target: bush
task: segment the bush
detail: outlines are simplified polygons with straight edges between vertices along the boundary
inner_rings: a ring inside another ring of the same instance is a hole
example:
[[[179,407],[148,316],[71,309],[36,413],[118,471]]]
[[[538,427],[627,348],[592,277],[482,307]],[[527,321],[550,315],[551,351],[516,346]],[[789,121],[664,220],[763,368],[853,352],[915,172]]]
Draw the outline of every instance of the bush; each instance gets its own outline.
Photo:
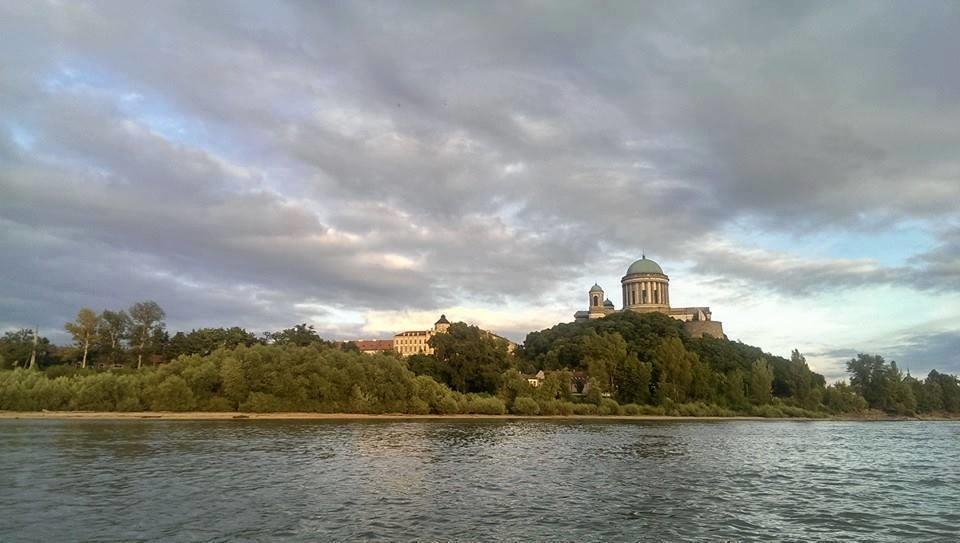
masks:
[[[201,410],[207,412],[229,412],[234,411],[233,407],[230,401],[222,397],[213,397],[201,402],[198,407]]]
[[[149,404],[152,411],[188,411],[194,408],[195,404],[193,393],[184,379],[176,375],[170,375],[159,384],[151,395]]]
[[[546,416],[554,416],[559,414],[559,401],[555,400],[542,400],[538,402],[540,410],[540,414]]]
[[[531,415],[536,415],[540,413],[540,407],[534,398],[523,396],[525,397],[518,397],[514,400],[513,405],[511,410],[513,414],[530,416]]]
[[[429,404],[425,401],[421,399],[417,398],[413,398],[408,404],[408,408],[406,413],[413,414],[422,415],[426,415],[431,413],[431,409]]]
[[[264,413],[269,412],[280,412],[285,410],[285,406],[281,400],[271,394],[259,392],[252,392],[247,399],[240,407],[241,411]]]
[[[614,400],[610,398],[602,398],[597,408],[597,413],[600,415],[606,415],[606,416],[619,414],[619,404]]]
[[[449,395],[442,398],[439,402],[437,408],[437,413],[445,415],[456,414],[460,413],[460,405],[454,397]]]
[[[632,416],[639,415],[641,410],[640,405],[633,403],[623,405],[621,409],[624,415],[628,415]]]
[[[504,415],[507,411],[506,406],[503,401],[496,397],[482,396],[468,394],[466,401],[466,407],[463,412],[475,414]]]
[[[592,404],[586,403],[579,403],[577,404],[572,404],[573,410],[573,414],[580,415],[588,415],[592,416],[597,414],[597,406]]]

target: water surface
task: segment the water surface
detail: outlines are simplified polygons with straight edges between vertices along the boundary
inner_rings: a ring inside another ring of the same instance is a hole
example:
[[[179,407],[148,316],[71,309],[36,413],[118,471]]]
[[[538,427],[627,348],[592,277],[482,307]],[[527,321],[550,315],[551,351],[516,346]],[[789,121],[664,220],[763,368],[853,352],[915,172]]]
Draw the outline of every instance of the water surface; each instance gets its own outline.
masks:
[[[38,421],[0,420],[0,541],[324,540],[785,540],[960,541],[960,422],[892,422],[888,423],[736,421],[702,422],[463,421]]]

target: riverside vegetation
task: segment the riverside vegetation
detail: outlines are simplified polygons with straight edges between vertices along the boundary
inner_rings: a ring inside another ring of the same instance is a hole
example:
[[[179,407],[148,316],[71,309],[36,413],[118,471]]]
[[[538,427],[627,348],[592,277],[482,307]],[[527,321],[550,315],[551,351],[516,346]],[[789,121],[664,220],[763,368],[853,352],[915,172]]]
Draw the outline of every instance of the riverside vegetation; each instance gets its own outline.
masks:
[[[65,326],[75,340],[72,347],[58,347],[28,330],[9,332],[0,340],[0,410],[169,411],[214,411],[443,414],[756,416],[769,417],[818,417],[874,413],[948,416],[960,413],[960,388],[957,377],[933,371],[920,381],[877,355],[861,354],[847,363],[850,381],[827,385],[822,376],[810,370],[802,354],[795,350],[789,359],[765,353],[759,348],[724,339],[687,337],[678,321],[657,313],[618,313],[590,322],[562,324],[529,335],[517,353],[508,353],[506,342],[463,323],[454,323],[447,332],[430,339],[436,354],[401,358],[391,354],[362,355],[354,344],[325,341],[307,324],[257,336],[240,328],[207,328],[169,335],[165,330],[163,310],[154,302],[143,302],[124,312],[80,310],[76,321]],[[546,371],[540,386],[532,387],[523,374]]]

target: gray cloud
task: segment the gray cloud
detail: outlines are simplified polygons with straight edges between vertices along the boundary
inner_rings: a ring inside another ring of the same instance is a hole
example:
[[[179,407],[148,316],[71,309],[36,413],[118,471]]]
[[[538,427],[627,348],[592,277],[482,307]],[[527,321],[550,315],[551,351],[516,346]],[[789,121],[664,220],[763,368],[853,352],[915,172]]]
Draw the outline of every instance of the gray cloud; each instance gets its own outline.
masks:
[[[0,248],[5,254],[0,295],[0,327],[32,323],[58,327],[79,305],[110,306],[156,297],[177,322],[244,323],[255,328],[302,320],[310,313],[294,308],[299,302],[355,310],[441,307],[464,299],[508,305],[541,303],[560,285],[608,257],[649,251],[666,260],[691,260],[695,270],[799,295],[815,285],[883,284],[904,270],[861,261],[799,262],[703,245],[727,225],[748,219],[773,232],[878,231],[905,220],[947,225],[959,218],[960,81],[948,52],[959,48],[957,7],[948,2],[911,6],[815,3],[790,6],[761,3],[580,4],[492,3],[477,6],[297,3],[94,2],[57,5],[0,4],[0,32],[9,37],[0,49],[0,108],[5,112],[0,140]],[[957,290],[958,232],[945,228],[935,249],[918,255],[910,271],[918,289]]]

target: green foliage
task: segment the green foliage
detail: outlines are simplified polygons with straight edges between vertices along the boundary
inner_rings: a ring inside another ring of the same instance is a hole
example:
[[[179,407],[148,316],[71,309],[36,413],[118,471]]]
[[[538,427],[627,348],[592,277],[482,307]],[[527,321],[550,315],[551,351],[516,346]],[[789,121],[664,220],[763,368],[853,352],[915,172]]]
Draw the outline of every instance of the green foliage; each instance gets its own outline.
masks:
[[[497,415],[504,415],[507,411],[506,406],[501,399],[494,397],[475,394],[467,394],[465,398],[464,407],[460,409],[462,413]]]
[[[164,355],[166,359],[171,360],[183,355],[200,355],[205,356],[220,348],[232,349],[241,345],[250,346],[260,342],[255,335],[239,327],[230,328],[207,328],[195,329],[188,333],[177,332],[166,345]]]
[[[770,403],[772,396],[773,371],[767,363],[765,359],[761,358],[755,361],[751,368],[749,386],[751,400],[754,404],[761,405]]]
[[[165,311],[154,301],[137,302],[128,310],[131,323],[129,330],[130,340],[137,352],[137,367],[141,368],[144,355],[154,352],[165,337],[164,325]]]
[[[463,393],[472,392],[493,394],[497,392],[500,386],[504,372],[510,368],[511,362],[506,341],[492,336],[476,327],[459,322],[451,324],[446,333],[434,335],[429,341],[431,347],[435,350],[434,356],[441,366],[445,368],[445,382],[453,389]]]
[[[744,407],[747,403],[744,375],[741,370],[737,369],[725,375],[724,382],[725,386],[724,395],[728,405],[736,409]]]
[[[42,336],[37,338],[36,347],[34,345],[34,339],[35,331],[26,328],[7,332],[0,338],[0,369],[27,368],[32,354],[36,348],[36,358],[37,366],[41,368],[47,367],[55,362],[52,352],[53,348],[48,339]]]
[[[573,405],[573,414],[577,415],[586,416],[593,416],[597,415],[597,405],[590,403],[578,403]]]
[[[315,330],[313,325],[309,325],[302,323],[290,328],[275,332],[267,332],[265,335],[267,342],[275,345],[294,346],[304,347],[314,345],[319,345],[330,346],[332,343],[323,340]]]
[[[851,376],[850,384],[852,389],[863,397],[870,408],[898,414],[913,414],[917,408],[917,402],[914,392],[914,384],[916,380],[900,371],[895,362],[888,363],[880,356],[861,353],[847,362],[847,369]]]
[[[618,415],[620,411],[620,407],[618,403],[614,400],[610,398],[602,398],[599,403],[597,407],[597,414],[602,415]]]
[[[133,323],[128,314],[123,310],[116,312],[109,310],[104,310],[99,317],[99,329],[97,335],[98,344],[97,349],[101,361],[113,364],[120,364],[124,357],[124,340],[128,338]]]
[[[537,402],[532,397],[518,397],[514,400],[511,409],[511,413],[519,415],[535,415],[540,414],[540,407]]]
[[[686,401],[693,379],[695,367],[699,364],[697,355],[686,350],[683,344],[679,338],[672,337],[665,339],[653,352],[653,364],[657,377],[656,390],[658,399],[660,403],[667,399],[677,403]]]
[[[824,405],[830,411],[834,413],[859,413],[865,411],[868,407],[867,401],[846,383],[842,381],[826,387],[823,398]]]

